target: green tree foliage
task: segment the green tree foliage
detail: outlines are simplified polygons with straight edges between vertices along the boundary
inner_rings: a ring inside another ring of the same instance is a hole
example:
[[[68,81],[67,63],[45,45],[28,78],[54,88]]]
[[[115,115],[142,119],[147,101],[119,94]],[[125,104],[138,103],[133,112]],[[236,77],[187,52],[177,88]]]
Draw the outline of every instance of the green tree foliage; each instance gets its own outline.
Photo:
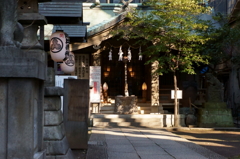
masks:
[[[211,20],[206,20],[202,17],[210,17],[211,12],[211,8],[195,0],[148,0],[143,5],[142,9],[138,9],[128,12],[127,19],[114,33],[120,35],[126,39],[136,39],[139,46],[140,45],[145,46],[151,42],[151,43],[142,54],[150,58],[146,63],[151,63],[158,60],[159,65],[156,72],[160,75],[169,72],[173,72],[174,76],[174,83],[175,93],[178,88],[176,74],[177,71],[184,72],[190,74],[195,74],[194,67],[200,64],[208,64],[208,60],[209,56],[206,54],[202,54],[202,47],[210,39],[212,24]],[[177,116],[177,104],[176,93],[175,96],[175,117]],[[175,126],[177,126],[178,122],[175,118]]]
[[[214,18],[218,23],[220,26],[216,28],[214,28],[211,32],[212,38],[206,43],[205,43],[203,49],[202,47],[202,52],[205,54],[210,56],[211,58],[209,62],[211,63],[212,69],[213,70],[215,70],[215,67],[219,64],[224,63],[228,61],[230,61],[234,64],[240,65],[239,49],[240,45],[240,39],[239,41],[240,33],[240,20],[238,15],[233,21],[230,16],[225,16],[221,14],[217,14]],[[231,24],[228,22],[232,22]]]

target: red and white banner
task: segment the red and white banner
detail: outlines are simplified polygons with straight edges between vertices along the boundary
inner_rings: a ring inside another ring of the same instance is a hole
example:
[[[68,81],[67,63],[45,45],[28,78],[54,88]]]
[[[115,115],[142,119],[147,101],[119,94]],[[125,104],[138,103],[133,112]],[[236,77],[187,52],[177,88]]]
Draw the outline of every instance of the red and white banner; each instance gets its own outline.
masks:
[[[100,103],[101,83],[101,66],[90,66],[90,73],[89,78],[90,86],[92,86],[93,87],[90,92],[90,102],[93,103]]]

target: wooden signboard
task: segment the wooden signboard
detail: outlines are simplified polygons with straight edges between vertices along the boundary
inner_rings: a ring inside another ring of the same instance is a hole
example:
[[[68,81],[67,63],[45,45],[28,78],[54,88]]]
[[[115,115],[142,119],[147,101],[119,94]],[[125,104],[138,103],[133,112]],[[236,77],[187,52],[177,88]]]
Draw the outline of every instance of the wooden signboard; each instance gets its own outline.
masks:
[[[66,135],[71,149],[87,149],[88,135],[88,124],[89,102],[89,80],[85,79],[65,79],[64,82],[64,89],[65,91],[63,104],[64,102],[63,110],[66,133]]]
[[[89,79],[89,55],[87,54],[75,54],[75,74],[73,74],[78,76],[78,79]]]
[[[93,87],[90,92],[90,102],[93,103],[100,103],[100,95],[101,91],[100,88],[101,90],[100,84],[101,86],[101,66],[90,66],[90,76],[89,81],[91,86]]]

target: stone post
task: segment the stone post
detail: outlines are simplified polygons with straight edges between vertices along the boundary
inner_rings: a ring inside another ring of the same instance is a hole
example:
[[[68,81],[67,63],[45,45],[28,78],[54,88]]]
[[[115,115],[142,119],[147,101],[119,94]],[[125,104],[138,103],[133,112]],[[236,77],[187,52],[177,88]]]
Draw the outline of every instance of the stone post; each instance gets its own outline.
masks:
[[[58,87],[45,87],[44,110],[44,142],[46,149],[47,159],[53,159],[57,158],[66,159],[75,159],[71,149],[69,147],[68,141],[66,137],[65,128],[63,120],[63,114],[61,110],[61,98],[64,94],[64,88]]]

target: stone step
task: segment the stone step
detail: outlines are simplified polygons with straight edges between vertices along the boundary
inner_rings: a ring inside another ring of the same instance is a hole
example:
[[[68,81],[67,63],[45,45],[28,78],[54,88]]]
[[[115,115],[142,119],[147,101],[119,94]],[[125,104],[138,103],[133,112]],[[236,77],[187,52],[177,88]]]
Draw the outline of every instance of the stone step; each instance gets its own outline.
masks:
[[[140,109],[141,110],[143,110],[143,114],[150,114],[151,112],[151,107],[145,107],[141,106]],[[140,110],[139,113],[140,114],[142,114]]]
[[[105,111],[100,111],[101,114],[114,114],[114,111],[112,110],[103,110]]]
[[[106,127],[104,126],[121,127],[126,127],[130,126],[141,127],[155,128],[168,127],[172,127],[173,125],[174,119],[174,115],[172,114],[139,114],[133,115],[113,114],[92,114],[91,117],[93,122],[93,126]],[[185,126],[185,122],[184,121],[185,117],[184,115],[180,115],[180,124],[181,126]]]
[[[130,119],[135,118],[169,118],[173,116],[172,114],[143,114],[145,115],[139,114],[132,115],[130,114],[95,114],[90,116],[93,118],[132,118]]]
[[[138,106],[143,107],[151,107],[151,103],[137,103]]]
[[[100,107],[100,113],[103,114],[114,114],[114,112],[115,104],[113,103],[106,103]]]
[[[133,119],[127,118],[114,118],[110,119],[104,118],[94,118],[94,121],[97,122],[146,122],[150,123],[151,122],[160,122],[160,119],[158,118],[148,118],[146,119],[142,118],[144,119],[138,118]]]
[[[110,106],[103,106],[105,107],[101,107],[100,110],[114,110],[114,107]]]
[[[104,126],[119,127],[126,127],[130,126],[139,127],[157,128],[159,128],[163,127],[162,123],[154,122],[95,122],[94,121],[93,126],[102,127],[100,126],[106,127]]]

